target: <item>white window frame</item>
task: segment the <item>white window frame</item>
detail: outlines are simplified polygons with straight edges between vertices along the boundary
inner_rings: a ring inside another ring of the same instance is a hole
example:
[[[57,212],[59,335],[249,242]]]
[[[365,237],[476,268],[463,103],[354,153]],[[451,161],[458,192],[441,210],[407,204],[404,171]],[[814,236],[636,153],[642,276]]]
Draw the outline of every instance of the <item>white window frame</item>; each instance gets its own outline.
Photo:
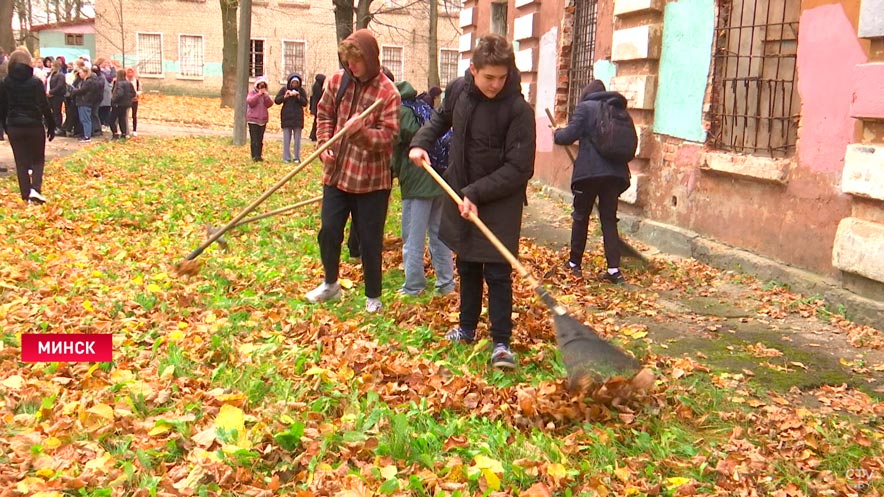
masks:
[[[455,48],[440,48],[438,57],[440,82],[443,85],[447,85],[451,81],[455,79],[459,76],[458,67],[460,65],[456,62],[460,59],[460,51]],[[442,80],[442,52],[453,52],[455,55],[454,76],[447,80]]]
[[[249,41],[250,43],[249,52],[249,56],[248,69],[250,74],[252,62],[251,55],[251,41],[261,41],[263,44],[263,67],[264,71],[263,74],[254,76],[249,75],[249,81],[256,81],[258,77],[262,76],[267,77],[268,69],[268,61],[269,47],[267,38],[261,37],[251,37]]]
[[[146,32],[136,31],[136,53],[138,57],[138,76],[141,78],[153,78],[160,79],[165,78],[164,63],[164,33],[160,32]],[[144,71],[144,67],[141,65],[142,61],[140,42],[140,35],[158,35],[160,38],[160,73],[148,73]]]
[[[405,47],[400,45],[386,44],[381,45],[380,61],[381,65],[386,67],[394,73],[394,77],[398,78],[398,80],[407,80],[405,73],[406,61],[406,54]],[[396,71],[395,71],[384,63],[383,54],[384,48],[398,48],[401,52],[401,63],[400,74],[396,74]]]
[[[280,45],[281,50],[280,57],[280,65],[281,71],[280,84],[287,84],[288,75],[292,72],[298,72],[302,78],[302,87],[304,83],[303,79],[305,76],[307,65],[308,47],[308,43],[306,39],[282,39]],[[304,68],[300,71],[289,71],[285,65],[285,47],[286,43],[301,43],[304,47]]]
[[[205,74],[205,37],[201,34],[196,34],[180,33],[178,39],[178,61],[179,69],[176,79],[193,80],[204,80]],[[185,75],[182,71],[182,62],[183,58],[182,51],[182,37],[200,38],[200,56],[201,60],[200,75]]]

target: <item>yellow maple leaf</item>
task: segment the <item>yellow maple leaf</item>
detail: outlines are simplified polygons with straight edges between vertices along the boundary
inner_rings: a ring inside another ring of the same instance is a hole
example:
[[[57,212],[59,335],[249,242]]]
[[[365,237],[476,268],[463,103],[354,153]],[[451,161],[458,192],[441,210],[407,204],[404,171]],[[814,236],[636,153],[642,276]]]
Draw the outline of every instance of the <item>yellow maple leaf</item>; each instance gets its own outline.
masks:
[[[228,404],[224,404],[219,411],[214,423],[216,433],[223,438],[219,432],[220,430],[228,437],[236,436],[235,445],[240,448],[249,448],[250,446],[244,424],[245,418],[243,411],[239,408]]]
[[[568,474],[566,468],[562,464],[556,463],[552,463],[547,466],[546,470],[548,475],[556,480],[567,478]]]
[[[667,479],[667,489],[672,490],[686,484],[692,480],[690,478],[680,477],[671,477]]]
[[[504,471],[502,464],[498,461],[482,454],[477,454],[474,458],[474,466],[478,469],[488,469],[496,473],[502,474]]]
[[[340,278],[339,281],[341,287],[345,289],[351,289],[354,285],[353,281],[347,278]]]
[[[398,470],[396,466],[391,464],[380,468],[380,473],[384,480],[388,480],[396,477],[398,473]]]
[[[481,472],[484,477],[489,489],[495,491],[499,490],[501,487],[501,481],[499,477],[489,468],[481,468]]]

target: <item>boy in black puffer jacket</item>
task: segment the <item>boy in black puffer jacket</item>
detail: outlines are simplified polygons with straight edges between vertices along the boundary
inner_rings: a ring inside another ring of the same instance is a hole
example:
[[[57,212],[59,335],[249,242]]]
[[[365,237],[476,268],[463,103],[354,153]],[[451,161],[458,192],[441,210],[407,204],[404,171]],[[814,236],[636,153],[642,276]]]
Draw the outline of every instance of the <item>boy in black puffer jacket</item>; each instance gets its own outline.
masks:
[[[279,90],[274,101],[278,105],[282,105],[280,113],[283,136],[283,161],[287,163],[292,161],[291,148],[291,141],[294,141],[294,161],[300,164],[301,140],[301,135],[304,124],[304,109],[308,104],[307,98],[301,84],[301,78],[300,74],[292,73],[287,80],[287,85]]]

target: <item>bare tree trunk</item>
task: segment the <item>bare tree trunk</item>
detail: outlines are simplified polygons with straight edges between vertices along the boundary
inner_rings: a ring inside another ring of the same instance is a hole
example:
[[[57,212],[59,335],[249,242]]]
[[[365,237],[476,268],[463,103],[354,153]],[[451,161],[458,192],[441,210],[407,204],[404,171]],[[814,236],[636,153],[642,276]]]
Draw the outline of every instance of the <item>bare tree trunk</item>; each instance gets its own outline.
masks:
[[[223,39],[222,60],[222,76],[221,99],[221,107],[233,107],[235,99],[236,77],[236,63],[238,42],[237,33],[237,14],[238,0],[220,0],[222,20],[222,35]]]
[[[122,59],[122,66],[126,66],[125,24],[124,19],[124,6],[125,0],[106,0],[106,4],[103,2],[100,6],[105,10],[100,10],[96,9],[95,14],[96,18],[101,19],[108,25],[114,28],[107,32],[101,31],[96,31],[96,35],[100,36],[108,42],[112,47],[120,52]],[[109,9],[106,5],[110,5]],[[116,35],[119,35],[118,40]]]
[[[338,44],[346,38],[353,32],[354,4],[355,0],[333,0],[337,40]]]
[[[8,53],[12,52],[15,47],[15,41],[12,29],[12,23],[14,8],[13,2],[9,1],[0,1],[0,47]]]
[[[437,0],[428,0],[429,4],[429,25],[427,70],[428,68],[428,89],[440,85],[438,54],[438,7]]]
[[[20,30],[18,43],[25,45],[28,50],[33,54],[36,47],[36,37],[30,32],[30,28],[33,24],[33,14],[31,0],[15,0],[15,8],[18,14]]]
[[[359,1],[356,13],[356,29],[363,29],[368,28],[369,24],[372,19],[372,15],[369,8],[373,0],[359,0]]]
[[[234,113],[233,143],[238,146],[246,144],[246,100],[248,89],[250,58],[251,8],[252,0],[240,0],[239,31],[239,45],[237,50]]]

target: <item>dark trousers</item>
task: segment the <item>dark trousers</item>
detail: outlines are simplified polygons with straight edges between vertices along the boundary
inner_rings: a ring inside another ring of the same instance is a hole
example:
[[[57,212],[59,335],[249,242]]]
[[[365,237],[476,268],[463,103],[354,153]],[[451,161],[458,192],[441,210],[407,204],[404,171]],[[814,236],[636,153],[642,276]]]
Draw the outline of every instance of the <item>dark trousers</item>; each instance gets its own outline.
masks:
[[[483,279],[488,287],[488,311],[491,324],[490,331],[493,342],[509,345],[512,332],[512,313],[513,303],[512,280],[512,267],[507,263],[486,263],[465,261],[458,257],[456,263],[460,284],[460,327],[464,329],[473,330],[477,328],[482,306],[483,286]]]
[[[619,268],[621,255],[620,242],[617,225],[618,221],[617,215],[619,191],[622,181],[613,177],[605,177],[580,181],[573,186],[572,191],[574,195],[570,252],[570,261],[580,266],[586,246],[589,220],[593,205],[598,198],[598,208],[602,231],[606,261],[609,268]]]
[[[317,135],[316,137],[317,127],[316,117],[314,114],[314,118],[313,122],[309,136],[309,139],[314,142],[317,141]]]
[[[381,295],[382,279],[382,265],[383,233],[390,190],[382,190],[361,194],[347,193],[333,186],[324,185],[321,213],[321,227],[318,237],[322,262],[325,272],[325,283],[332,283],[338,281],[340,259],[345,227],[348,217],[352,214],[354,222],[350,229],[356,229],[358,233],[365,283],[365,297],[377,298]]]
[[[61,96],[52,96],[49,100],[54,122],[53,124],[56,129],[62,129],[63,125],[62,106],[64,102],[64,98]]]
[[[11,127],[6,129],[16,165],[17,177],[22,199],[27,201],[31,189],[41,192],[45,158],[45,148],[46,138],[44,128],[40,127]]]
[[[92,112],[91,116],[92,128],[91,136],[98,136],[102,134],[102,124],[99,115],[100,108],[101,108],[99,103],[97,103],[92,105]]]
[[[266,125],[261,125],[252,123],[248,123],[248,127],[250,139],[251,158],[254,160],[262,158],[263,150],[263,140],[266,128]]]
[[[132,123],[132,130],[133,132],[137,132],[137,117],[138,105],[138,101],[133,101],[131,107],[130,106],[131,111]]]
[[[110,118],[112,110],[112,106],[99,106],[99,119],[102,125],[106,126],[110,126]]]
[[[128,107],[113,106],[111,112],[109,124],[113,135],[115,136],[120,135],[124,136],[128,135]]]
[[[79,120],[77,107],[73,98],[66,98],[64,102],[65,108],[65,119],[62,128],[67,133],[73,135],[79,134],[82,135],[82,127]]]

